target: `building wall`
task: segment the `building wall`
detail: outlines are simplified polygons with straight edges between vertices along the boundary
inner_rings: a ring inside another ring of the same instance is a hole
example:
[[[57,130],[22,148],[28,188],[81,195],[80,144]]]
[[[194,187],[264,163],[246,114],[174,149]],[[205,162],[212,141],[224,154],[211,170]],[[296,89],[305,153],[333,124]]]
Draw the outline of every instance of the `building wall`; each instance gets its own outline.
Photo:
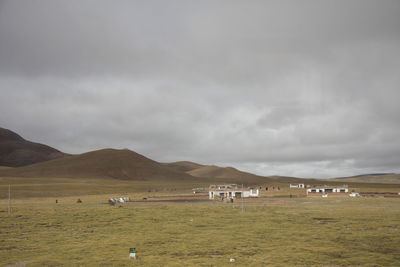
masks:
[[[308,190],[307,188],[307,193],[339,193],[348,193],[348,188],[309,188]],[[332,189],[332,191],[329,190]]]
[[[243,197],[246,197],[244,198],[249,197],[250,197],[250,191],[243,191]]]
[[[328,197],[347,197],[350,195],[347,193],[327,193]],[[324,193],[322,192],[320,193],[308,193],[307,196],[310,197],[321,197]]]
[[[290,184],[290,188],[305,188],[304,184]]]
[[[231,190],[229,191],[209,191],[209,199],[213,199],[217,196],[221,196],[221,195],[225,198],[236,198],[236,192],[241,194],[241,191],[236,190]],[[243,197],[258,197],[259,195],[259,190],[257,189],[250,189],[252,190],[243,191]]]

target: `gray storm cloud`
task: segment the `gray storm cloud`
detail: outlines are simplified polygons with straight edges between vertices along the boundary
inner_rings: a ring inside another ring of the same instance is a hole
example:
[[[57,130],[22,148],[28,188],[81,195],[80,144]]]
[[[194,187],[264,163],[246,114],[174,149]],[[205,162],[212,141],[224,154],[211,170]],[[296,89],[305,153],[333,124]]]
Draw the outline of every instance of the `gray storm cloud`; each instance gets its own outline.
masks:
[[[400,1],[130,1],[54,1],[0,1],[0,124],[32,140],[45,143],[70,153],[79,153],[106,147],[128,148],[160,161],[191,160],[201,163],[227,165],[264,175],[287,175],[307,177],[331,177],[373,172],[400,172],[400,150],[399,92],[400,78]]]

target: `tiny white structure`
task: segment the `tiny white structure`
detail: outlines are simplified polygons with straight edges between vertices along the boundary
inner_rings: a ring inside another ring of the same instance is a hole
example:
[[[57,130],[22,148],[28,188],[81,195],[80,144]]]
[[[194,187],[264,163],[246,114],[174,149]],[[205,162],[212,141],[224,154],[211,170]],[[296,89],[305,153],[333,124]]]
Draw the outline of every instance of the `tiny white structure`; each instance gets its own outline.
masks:
[[[353,192],[348,195],[351,197],[360,197],[360,194],[355,192]]]
[[[219,197],[223,199],[225,198],[229,199],[253,197],[258,197],[259,195],[259,189],[248,188],[244,189],[240,188],[235,184],[227,184],[223,185],[210,185],[209,190],[209,199],[215,199],[215,197]]]
[[[110,198],[108,202],[109,204],[116,205],[114,204],[119,203],[130,202],[131,201],[129,197],[121,197],[117,198]]]
[[[300,189],[301,188],[305,188],[305,185],[303,184],[290,184],[290,188],[295,188]]]
[[[205,188],[201,187],[197,188],[193,188],[192,190],[193,194],[200,193],[205,191]]]

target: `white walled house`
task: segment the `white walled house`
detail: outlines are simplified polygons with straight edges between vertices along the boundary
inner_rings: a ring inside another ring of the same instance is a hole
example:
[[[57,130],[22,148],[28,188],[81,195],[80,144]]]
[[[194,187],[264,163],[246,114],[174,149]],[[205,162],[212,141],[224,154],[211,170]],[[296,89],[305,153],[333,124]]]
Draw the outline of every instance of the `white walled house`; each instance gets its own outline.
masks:
[[[248,190],[244,190],[243,193],[243,197],[258,197],[259,195],[259,189],[250,189]]]
[[[306,187],[305,186],[304,184],[290,184],[290,188],[302,189]]]
[[[310,196],[333,195],[334,196],[348,196],[348,194],[349,190],[347,185],[339,186],[329,186],[325,185],[323,186],[316,186],[308,188],[307,189],[307,195]]]
[[[209,199],[215,199],[216,197],[230,199],[241,198],[242,196],[242,192],[244,198],[251,197],[258,197],[259,195],[259,189],[246,188],[246,189],[239,188],[236,184],[227,184],[225,185],[211,185],[209,188]]]

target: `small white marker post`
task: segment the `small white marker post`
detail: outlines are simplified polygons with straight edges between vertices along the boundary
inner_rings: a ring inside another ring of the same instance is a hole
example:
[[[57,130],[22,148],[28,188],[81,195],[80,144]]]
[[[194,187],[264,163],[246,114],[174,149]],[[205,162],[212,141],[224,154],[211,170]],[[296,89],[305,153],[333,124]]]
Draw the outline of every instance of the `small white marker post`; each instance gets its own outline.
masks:
[[[137,258],[136,255],[136,249],[134,248],[130,248],[129,253],[130,251],[129,256],[129,258],[132,259],[136,259]]]
[[[10,185],[9,183],[8,192],[8,214],[12,213],[11,212],[11,208],[10,205],[11,205],[10,190]]]

